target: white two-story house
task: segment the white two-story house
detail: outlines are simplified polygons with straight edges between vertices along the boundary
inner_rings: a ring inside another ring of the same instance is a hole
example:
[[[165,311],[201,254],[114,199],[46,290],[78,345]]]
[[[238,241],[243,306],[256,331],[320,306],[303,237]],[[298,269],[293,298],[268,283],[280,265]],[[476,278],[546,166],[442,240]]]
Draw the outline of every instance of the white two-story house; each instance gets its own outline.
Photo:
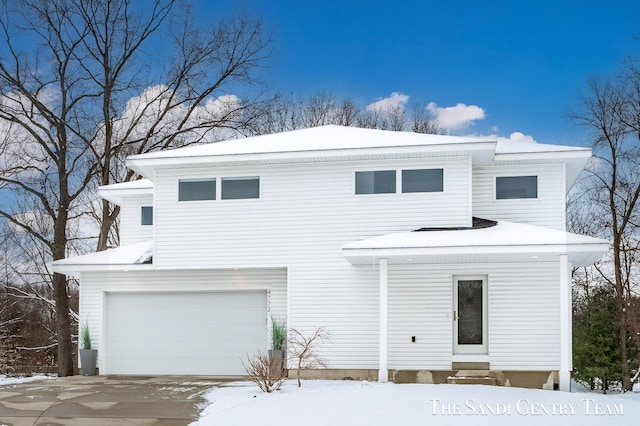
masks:
[[[314,376],[442,383],[461,370],[485,370],[505,385],[568,388],[571,363],[571,268],[591,264],[607,251],[609,242],[565,232],[565,196],[592,154],[585,148],[328,126],[132,156],[126,164],[146,179],[99,188],[99,195],[121,206],[121,247],[107,251],[54,262],[54,270],[80,278],[80,322],[87,322],[99,353],[98,369],[104,374],[244,375],[241,359],[269,348],[270,319],[286,320],[288,326],[307,333],[321,326],[331,338],[317,349],[327,365]]]

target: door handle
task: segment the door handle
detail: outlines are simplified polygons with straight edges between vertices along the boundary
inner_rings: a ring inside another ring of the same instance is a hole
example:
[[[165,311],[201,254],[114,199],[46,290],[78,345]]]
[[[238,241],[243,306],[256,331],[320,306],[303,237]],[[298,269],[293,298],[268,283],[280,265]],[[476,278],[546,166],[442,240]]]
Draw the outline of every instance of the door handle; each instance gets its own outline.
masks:
[[[459,320],[458,319],[457,311],[453,311],[453,320],[455,321]]]

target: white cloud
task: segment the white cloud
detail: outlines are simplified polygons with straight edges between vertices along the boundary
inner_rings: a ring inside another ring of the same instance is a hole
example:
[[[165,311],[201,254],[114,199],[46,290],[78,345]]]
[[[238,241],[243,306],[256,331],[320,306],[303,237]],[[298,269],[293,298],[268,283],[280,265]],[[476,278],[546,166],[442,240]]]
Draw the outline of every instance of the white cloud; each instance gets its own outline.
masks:
[[[450,131],[463,129],[472,125],[475,121],[484,119],[486,116],[485,110],[475,105],[468,105],[461,103],[448,107],[438,107],[435,102],[432,102],[427,105],[427,109],[438,121],[439,126]]]
[[[533,136],[527,135],[517,131],[510,133],[509,137],[499,136],[496,134],[491,134],[487,135],[481,134],[468,134],[464,136],[493,140],[501,142],[529,143],[537,143]]]
[[[516,142],[523,143],[537,143],[535,139],[532,136],[523,134],[524,133],[518,132],[517,131],[512,133],[511,134],[508,138],[504,137],[497,137],[495,138],[499,141]]]
[[[24,128],[28,127],[33,129],[43,140],[47,140],[46,134],[42,129],[48,126],[46,120],[36,112],[30,118],[22,111],[34,111],[35,108],[27,97],[15,92],[10,92],[0,97],[0,107],[10,115],[14,115],[22,124],[6,120],[0,120],[0,170],[3,175],[18,180],[22,180],[36,176],[46,169],[50,161],[46,148],[36,141],[32,134]],[[54,94],[49,90],[45,90],[38,94],[38,101],[50,107]]]
[[[392,111],[403,110],[410,97],[399,92],[393,92],[389,97],[381,99],[366,106],[366,111],[377,112],[385,112]]]

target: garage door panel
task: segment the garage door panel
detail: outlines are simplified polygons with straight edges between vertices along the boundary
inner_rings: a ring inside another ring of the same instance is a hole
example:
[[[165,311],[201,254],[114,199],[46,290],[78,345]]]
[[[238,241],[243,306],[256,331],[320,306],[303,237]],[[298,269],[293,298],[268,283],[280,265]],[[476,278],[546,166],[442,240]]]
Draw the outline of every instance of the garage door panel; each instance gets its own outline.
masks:
[[[233,375],[245,374],[241,359],[267,347],[266,320],[267,316],[266,291],[256,292],[177,293],[113,293],[107,295],[106,317],[106,368],[108,373],[127,374],[188,374]]]

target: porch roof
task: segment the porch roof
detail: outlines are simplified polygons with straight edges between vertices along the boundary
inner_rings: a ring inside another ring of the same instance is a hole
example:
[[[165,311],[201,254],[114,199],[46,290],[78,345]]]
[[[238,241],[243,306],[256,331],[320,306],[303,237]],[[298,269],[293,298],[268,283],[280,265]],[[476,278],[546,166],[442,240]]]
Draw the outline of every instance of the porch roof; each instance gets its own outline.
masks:
[[[557,260],[559,254],[567,254],[574,266],[589,266],[609,250],[609,242],[605,240],[532,225],[501,221],[494,226],[480,228],[452,229],[439,230],[431,228],[416,231],[388,234],[350,243],[343,246],[342,253],[353,265],[378,263],[380,258],[386,258],[390,264],[427,263],[513,262]]]

